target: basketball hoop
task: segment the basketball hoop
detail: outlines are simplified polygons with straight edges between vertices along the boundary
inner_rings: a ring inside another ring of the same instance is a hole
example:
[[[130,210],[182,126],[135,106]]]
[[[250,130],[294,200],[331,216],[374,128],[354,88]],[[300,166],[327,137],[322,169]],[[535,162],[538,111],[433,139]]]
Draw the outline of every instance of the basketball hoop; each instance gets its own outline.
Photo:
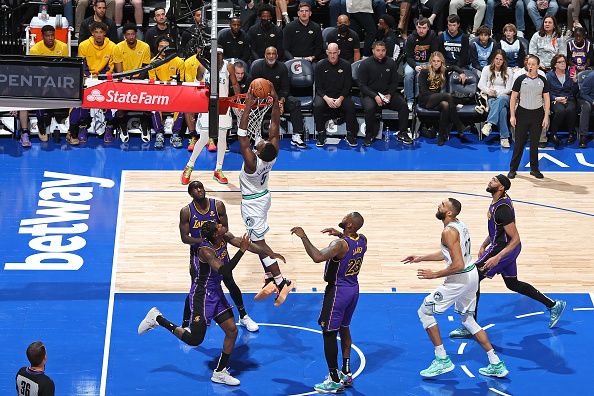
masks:
[[[254,98],[254,103],[250,112],[249,115],[247,131],[249,136],[257,143],[261,138],[262,128],[262,124],[264,116],[273,105],[273,98],[269,96],[265,98]],[[231,97],[225,98],[229,105],[233,110],[239,121],[246,106],[245,102],[248,94],[239,94]]]

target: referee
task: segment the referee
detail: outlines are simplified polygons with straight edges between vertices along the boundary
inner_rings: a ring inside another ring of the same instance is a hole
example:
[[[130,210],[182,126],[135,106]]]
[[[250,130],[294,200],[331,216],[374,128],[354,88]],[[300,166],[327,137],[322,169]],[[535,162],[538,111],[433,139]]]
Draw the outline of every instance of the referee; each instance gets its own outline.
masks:
[[[26,352],[30,365],[29,367],[22,367],[18,372],[16,376],[16,385],[17,395],[40,396],[54,396],[55,392],[55,387],[54,383],[44,372],[47,359],[47,355],[45,347],[41,341],[36,341],[29,345]]]
[[[549,93],[549,84],[545,77],[539,75],[538,70],[540,62],[539,58],[533,55],[527,55],[527,73],[518,77],[514,82],[510,100],[510,125],[515,128],[515,142],[508,178],[513,179],[516,175],[529,134],[530,138],[530,174],[540,180],[545,176],[539,171],[538,154],[538,145],[541,132],[549,126],[549,119],[550,102]]]

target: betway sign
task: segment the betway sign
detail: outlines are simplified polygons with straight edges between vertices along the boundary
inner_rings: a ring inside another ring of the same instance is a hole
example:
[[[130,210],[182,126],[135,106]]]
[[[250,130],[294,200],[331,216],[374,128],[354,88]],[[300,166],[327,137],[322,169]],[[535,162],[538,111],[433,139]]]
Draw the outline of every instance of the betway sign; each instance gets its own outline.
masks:
[[[88,108],[114,109],[121,110],[175,112],[186,112],[199,113],[208,111],[208,90],[204,85],[189,84],[177,85],[142,82],[122,81],[124,82],[104,81],[85,89],[83,99],[83,107]]]

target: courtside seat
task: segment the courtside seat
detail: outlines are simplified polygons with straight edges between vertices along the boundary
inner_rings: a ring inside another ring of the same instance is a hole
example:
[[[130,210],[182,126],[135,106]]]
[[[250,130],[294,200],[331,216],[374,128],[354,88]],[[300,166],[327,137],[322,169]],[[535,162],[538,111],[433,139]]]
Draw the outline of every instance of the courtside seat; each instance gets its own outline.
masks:
[[[363,60],[360,60],[353,63],[351,67],[352,67],[352,86],[351,91],[352,99],[354,103],[357,110],[361,110],[363,109],[360,95],[360,91],[358,83],[358,74],[360,65]]]
[[[302,109],[304,110],[313,111],[313,107],[314,93],[313,89],[314,83],[314,71],[312,63],[304,59],[292,59],[285,62],[289,74],[290,94],[300,100]]]

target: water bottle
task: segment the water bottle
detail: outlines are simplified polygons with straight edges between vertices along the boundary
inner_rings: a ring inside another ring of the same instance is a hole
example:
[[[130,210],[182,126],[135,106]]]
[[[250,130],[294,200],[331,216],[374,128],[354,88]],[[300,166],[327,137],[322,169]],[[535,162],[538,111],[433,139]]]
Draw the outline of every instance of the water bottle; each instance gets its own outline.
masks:
[[[45,22],[47,22],[49,18],[47,11],[47,5],[42,5],[41,8],[41,12],[40,19]]]
[[[385,124],[384,123],[383,132],[383,139],[385,142],[389,142],[390,140],[390,131],[387,125]]]

